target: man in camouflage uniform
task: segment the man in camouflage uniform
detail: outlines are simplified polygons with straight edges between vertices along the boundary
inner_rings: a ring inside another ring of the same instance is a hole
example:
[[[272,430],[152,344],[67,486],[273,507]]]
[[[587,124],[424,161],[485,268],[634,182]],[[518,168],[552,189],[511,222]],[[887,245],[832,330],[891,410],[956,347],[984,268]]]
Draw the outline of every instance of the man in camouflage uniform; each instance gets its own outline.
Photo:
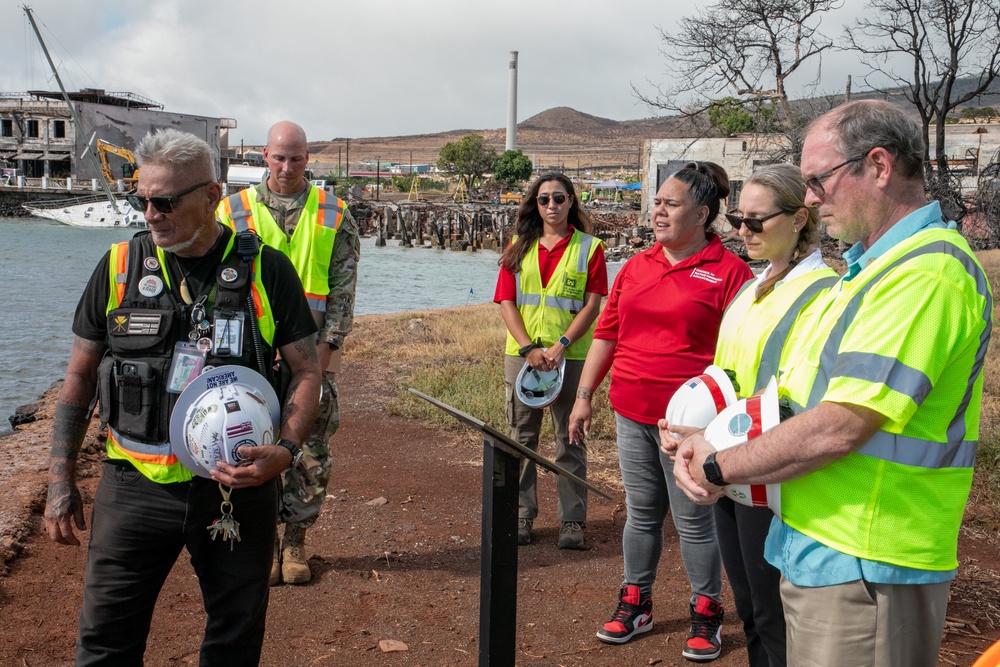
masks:
[[[286,524],[281,543],[276,542],[270,582],[272,586],[279,583],[300,584],[310,581],[311,575],[305,555],[305,531],[319,516],[331,470],[330,438],[340,426],[335,375],[344,338],[352,329],[360,245],[357,226],[344,201],[315,187],[304,177],[309,155],[305,133],[299,125],[283,120],[271,127],[263,154],[270,174],[261,184],[230,196],[221,203],[218,212],[221,221],[237,229],[254,228],[265,243],[286,253],[298,272],[320,331],[317,335],[317,354],[324,376],[319,412],[308,439],[301,444],[303,455],[299,465],[286,471],[279,522]]]

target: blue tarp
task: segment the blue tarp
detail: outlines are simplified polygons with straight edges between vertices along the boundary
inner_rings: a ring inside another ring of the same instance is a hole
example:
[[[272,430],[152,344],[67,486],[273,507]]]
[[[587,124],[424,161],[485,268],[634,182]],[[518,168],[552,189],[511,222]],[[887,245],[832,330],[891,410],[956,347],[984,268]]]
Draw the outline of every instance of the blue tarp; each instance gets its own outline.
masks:
[[[624,190],[631,191],[637,191],[642,189],[642,185],[641,182],[637,182],[622,186],[618,189]]]

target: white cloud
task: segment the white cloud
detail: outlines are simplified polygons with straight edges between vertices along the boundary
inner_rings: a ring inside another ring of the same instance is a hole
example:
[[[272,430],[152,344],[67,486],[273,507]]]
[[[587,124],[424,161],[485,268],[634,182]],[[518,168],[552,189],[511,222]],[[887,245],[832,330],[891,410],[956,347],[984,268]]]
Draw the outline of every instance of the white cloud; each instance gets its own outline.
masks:
[[[637,102],[631,84],[649,91],[648,81],[662,81],[665,67],[657,25],[669,29],[678,17],[700,4],[643,0],[620,3],[579,0],[573,4],[516,0],[500,3],[473,3],[454,0],[373,0],[358,2],[163,0],[156,2],[34,0],[32,7],[69,88],[94,87],[136,93],[163,103],[169,111],[235,118],[239,125],[230,142],[260,143],[270,123],[285,117],[302,123],[311,139],[417,134],[449,130],[502,128],[506,123],[508,51],[519,50],[518,118],[522,120],[554,106],[567,106],[595,115],[620,120],[648,117],[655,113]],[[8,37],[0,43],[0,90],[57,89],[19,6],[6,2],[0,12]],[[854,57],[832,53],[823,61],[823,90],[841,89]],[[863,0],[853,0],[826,24],[827,32],[839,35],[842,17],[858,10]]]

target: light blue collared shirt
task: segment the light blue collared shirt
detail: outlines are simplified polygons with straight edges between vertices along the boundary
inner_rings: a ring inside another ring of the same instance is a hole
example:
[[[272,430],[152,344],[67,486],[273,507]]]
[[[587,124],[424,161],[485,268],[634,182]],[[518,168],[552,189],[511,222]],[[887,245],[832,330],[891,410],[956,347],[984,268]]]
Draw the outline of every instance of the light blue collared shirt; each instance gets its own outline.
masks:
[[[765,545],[765,558],[793,584],[803,587],[816,587],[840,584],[862,579],[871,583],[894,584],[932,584],[951,580],[956,576],[957,570],[939,571],[922,570],[859,558],[835,550],[794,529],[775,517],[772,521]],[[849,282],[871,262],[884,254],[896,245],[922,230],[938,228],[956,229],[955,223],[944,221],[939,203],[934,201],[904,217],[866,250],[860,241],[843,254],[849,269],[842,279]]]

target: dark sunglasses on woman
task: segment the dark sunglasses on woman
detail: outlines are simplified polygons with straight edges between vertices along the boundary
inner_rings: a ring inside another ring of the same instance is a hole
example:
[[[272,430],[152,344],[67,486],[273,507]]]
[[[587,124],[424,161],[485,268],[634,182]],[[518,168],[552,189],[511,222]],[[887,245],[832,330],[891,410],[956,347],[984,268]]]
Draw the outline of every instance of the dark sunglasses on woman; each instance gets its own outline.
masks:
[[[566,202],[567,198],[566,194],[557,192],[551,195],[551,199],[558,206],[560,206]],[[540,206],[547,207],[550,201],[550,197],[548,194],[542,194],[537,196],[537,201]]]
[[[760,218],[744,217],[736,208],[725,214],[726,220],[735,231],[739,231],[740,227],[745,224],[750,231],[758,234],[763,231],[763,223],[768,220],[787,212],[782,210],[777,212]]]

